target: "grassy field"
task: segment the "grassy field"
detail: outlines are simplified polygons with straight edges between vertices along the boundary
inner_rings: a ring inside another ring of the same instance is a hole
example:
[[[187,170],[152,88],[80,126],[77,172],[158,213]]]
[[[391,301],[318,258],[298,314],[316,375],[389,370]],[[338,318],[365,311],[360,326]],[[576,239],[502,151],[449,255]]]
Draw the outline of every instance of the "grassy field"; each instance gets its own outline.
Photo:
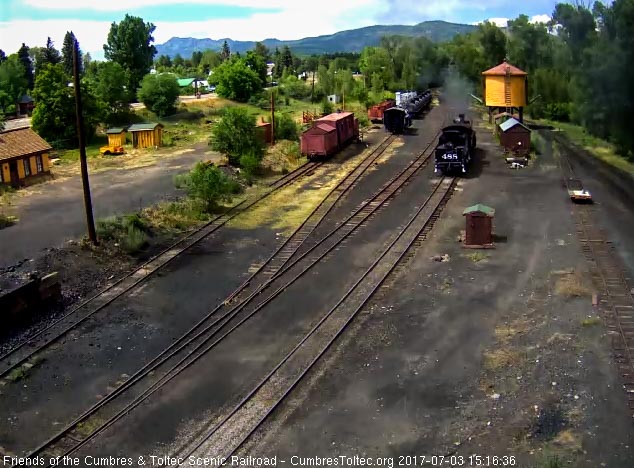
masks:
[[[606,141],[588,134],[582,127],[572,124],[539,119],[536,123],[543,125],[547,125],[563,131],[569,137],[570,141],[585,149],[597,158],[627,173],[634,174],[634,164],[617,154],[616,149],[612,144]]]
[[[89,170],[93,172],[115,169],[127,169],[154,165],[159,158],[177,155],[182,150],[198,143],[207,142],[211,135],[213,125],[220,119],[224,108],[235,106],[244,108],[259,121],[270,121],[270,111],[248,104],[238,103],[217,97],[182,102],[177,113],[162,119],[146,109],[136,109],[135,120],[146,122],[161,122],[164,126],[163,147],[156,149],[133,149],[130,134],[128,137],[124,155],[116,156],[104,156],[99,153],[99,148],[107,144],[107,139],[102,129],[86,148]],[[62,177],[69,177],[79,173],[79,149],[56,151],[52,156],[58,158],[54,168],[55,175]],[[275,112],[289,115],[297,122],[301,124],[303,111],[321,113],[322,103],[311,103],[289,98],[288,103],[278,104]],[[360,119],[362,128],[367,122],[366,111],[363,105],[355,101],[346,103],[345,110],[355,112]],[[340,103],[339,108],[344,107]]]

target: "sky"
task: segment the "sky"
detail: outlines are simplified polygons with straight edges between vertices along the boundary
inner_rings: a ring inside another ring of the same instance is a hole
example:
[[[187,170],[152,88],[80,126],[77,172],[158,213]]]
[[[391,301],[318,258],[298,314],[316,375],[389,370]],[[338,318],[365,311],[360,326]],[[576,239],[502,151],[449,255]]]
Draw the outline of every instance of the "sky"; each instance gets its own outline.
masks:
[[[334,33],[338,31],[379,24],[414,24],[428,20],[441,20],[470,24],[475,24],[486,19],[493,19],[502,26],[508,18],[514,18],[523,13],[536,20],[547,20],[557,0],[534,0],[522,2],[515,0],[323,0],[316,2],[304,2],[297,0],[0,0],[0,48],[8,54],[15,52],[23,42],[30,46],[44,46],[49,35],[59,50],[66,31],[72,30],[79,41],[83,52],[90,52],[93,58],[103,59],[103,48],[111,23],[121,21],[127,12],[157,26],[154,35],[156,45],[165,42],[172,37],[185,37],[244,40],[262,40],[268,38],[287,40]]]

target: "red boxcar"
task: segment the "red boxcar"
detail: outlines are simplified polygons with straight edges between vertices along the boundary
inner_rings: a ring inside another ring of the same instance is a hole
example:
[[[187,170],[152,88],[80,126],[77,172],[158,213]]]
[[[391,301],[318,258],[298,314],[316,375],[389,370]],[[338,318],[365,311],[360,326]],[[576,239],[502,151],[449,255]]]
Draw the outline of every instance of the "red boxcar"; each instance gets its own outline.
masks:
[[[331,114],[313,121],[313,127],[302,134],[301,141],[301,152],[310,157],[331,155],[353,140],[359,137],[359,123],[352,112],[342,112]]]
[[[310,158],[320,156],[328,156],[334,153],[338,150],[337,133],[335,128],[324,125],[316,125],[304,132],[301,137],[301,153],[306,155]]]
[[[369,119],[373,122],[378,121],[383,121],[383,114],[386,109],[390,108],[395,106],[395,100],[386,100],[368,109],[368,115]]]

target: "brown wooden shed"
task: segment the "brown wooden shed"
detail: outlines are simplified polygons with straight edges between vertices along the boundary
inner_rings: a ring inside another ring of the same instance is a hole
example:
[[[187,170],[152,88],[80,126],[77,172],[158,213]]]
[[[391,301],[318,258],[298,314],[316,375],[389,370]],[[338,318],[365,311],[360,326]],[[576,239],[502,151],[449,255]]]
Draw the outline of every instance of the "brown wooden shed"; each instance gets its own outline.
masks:
[[[142,124],[135,124],[129,127],[128,130],[132,135],[133,148],[139,148],[158,147],[162,146],[163,125],[159,123],[144,123]]]
[[[265,122],[260,122],[256,124],[256,130],[258,135],[262,140],[266,144],[272,144],[272,124]]]
[[[499,130],[500,142],[507,152],[511,152],[517,154],[527,154],[530,152],[531,140],[531,130],[523,124],[514,118],[510,118],[499,125]]]
[[[493,246],[493,225],[492,221],[495,213],[495,209],[482,204],[477,204],[464,210],[463,215],[466,216],[466,233],[464,246],[470,248],[485,248]]]

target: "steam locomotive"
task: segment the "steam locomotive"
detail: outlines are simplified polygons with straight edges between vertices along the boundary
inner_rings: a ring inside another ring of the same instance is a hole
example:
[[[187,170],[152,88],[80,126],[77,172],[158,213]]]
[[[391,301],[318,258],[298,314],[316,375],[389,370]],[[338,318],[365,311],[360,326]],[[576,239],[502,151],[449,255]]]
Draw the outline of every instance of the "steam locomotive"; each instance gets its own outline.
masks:
[[[460,114],[451,125],[444,127],[435,150],[435,169],[436,173],[448,174],[456,170],[461,170],[462,173],[466,173],[473,159],[473,155],[477,144],[475,132],[470,121],[466,120],[464,114]]]

